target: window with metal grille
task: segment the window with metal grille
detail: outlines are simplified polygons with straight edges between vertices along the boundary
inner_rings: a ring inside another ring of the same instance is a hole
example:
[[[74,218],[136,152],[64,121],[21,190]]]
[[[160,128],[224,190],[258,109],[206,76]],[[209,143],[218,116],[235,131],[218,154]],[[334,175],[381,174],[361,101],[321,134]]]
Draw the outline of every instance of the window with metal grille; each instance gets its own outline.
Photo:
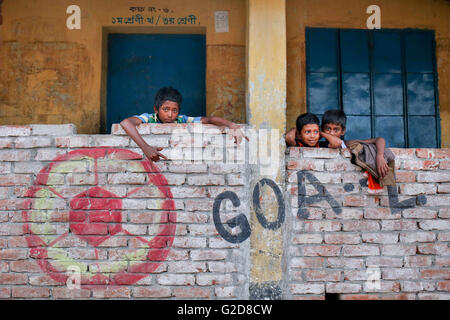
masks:
[[[306,50],[307,110],[321,117],[327,109],[343,109],[347,116],[347,126],[346,139],[364,139],[381,136],[385,138],[388,147],[412,148],[421,147],[440,148],[440,127],[435,50],[434,31],[405,29],[401,30],[387,29],[375,30],[306,28]]]

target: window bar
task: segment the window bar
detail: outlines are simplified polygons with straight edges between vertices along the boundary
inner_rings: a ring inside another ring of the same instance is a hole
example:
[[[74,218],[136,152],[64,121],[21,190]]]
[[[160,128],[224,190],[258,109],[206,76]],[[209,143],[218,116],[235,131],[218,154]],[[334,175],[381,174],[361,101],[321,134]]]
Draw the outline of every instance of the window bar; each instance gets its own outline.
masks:
[[[337,72],[338,92],[338,103],[340,110],[344,111],[343,102],[343,97],[342,80],[342,76],[341,55],[341,29],[337,29],[337,38],[336,36],[337,42]]]
[[[374,96],[374,75],[373,54],[373,49],[374,45],[373,40],[373,35],[374,31],[368,31],[368,44],[369,50],[368,48],[369,58],[369,82],[370,98],[370,105],[371,133],[371,138],[375,138],[375,117]]]
[[[407,93],[407,78],[406,61],[405,44],[406,32],[408,31],[400,31],[401,53],[402,74],[403,90],[403,102],[404,124],[404,131],[405,147],[409,149],[408,126],[409,118],[408,109],[407,102],[408,104]]]

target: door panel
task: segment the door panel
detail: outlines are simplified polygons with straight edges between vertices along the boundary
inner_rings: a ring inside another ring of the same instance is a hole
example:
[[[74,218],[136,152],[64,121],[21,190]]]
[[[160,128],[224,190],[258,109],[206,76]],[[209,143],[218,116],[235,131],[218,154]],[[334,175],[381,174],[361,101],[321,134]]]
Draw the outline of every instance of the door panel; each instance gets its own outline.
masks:
[[[204,35],[140,34],[110,34],[108,40],[107,124],[106,128],[109,134],[112,123],[118,123],[125,118],[138,114],[153,112],[154,96],[161,87],[170,86],[175,88],[182,94],[183,100],[181,107],[181,113],[193,116],[205,116],[205,77],[206,55],[206,43]]]

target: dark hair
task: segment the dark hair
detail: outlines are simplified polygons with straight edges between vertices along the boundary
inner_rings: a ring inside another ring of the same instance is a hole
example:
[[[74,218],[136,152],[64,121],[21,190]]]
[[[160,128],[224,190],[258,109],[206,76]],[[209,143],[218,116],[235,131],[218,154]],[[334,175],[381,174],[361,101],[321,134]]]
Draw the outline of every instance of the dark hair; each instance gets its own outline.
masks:
[[[310,124],[317,124],[319,127],[320,123],[320,122],[317,116],[311,113],[305,113],[301,115],[296,119],[296,127],[298,132],[300,132],[305,125]]]
[[[176,102],[181,110],[182,95],[181,97],[181,95],[178,90],[177,90],[172,87],[164,87],[160,89],[159,89],[155,96],[155,99],[154,104],[158,110],[162,105],[165,101],[169,101]]]
[[[329,110],[324,113],[322,120],[322,124],[321,127],[323,131],[324,125],[331,123],[333,124],[340,125],[344,130],[346,127],[346,122],[347,118],[345,113],[341,110],[335,109],[333,110]]]

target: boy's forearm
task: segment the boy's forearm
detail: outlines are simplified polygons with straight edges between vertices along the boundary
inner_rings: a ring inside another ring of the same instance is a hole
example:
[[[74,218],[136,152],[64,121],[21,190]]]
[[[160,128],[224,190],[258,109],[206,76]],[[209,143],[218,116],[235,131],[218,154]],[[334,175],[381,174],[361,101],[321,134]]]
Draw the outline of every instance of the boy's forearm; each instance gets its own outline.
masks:
[[[286,144],[289,146],[296,146],[295,137],[295,128],[292,128],[286,133],[285,138]]]
[[[139,120],[136,121],[132,118],[128,118],[119,123],[121,126],[127,134],[141,149],[149,145],[146,142],[139,133],[136,126],[140,124]]]
[[[377,156],[382,156],[384,157],[385,146],[385,142],[384,138],[380,137],[376,137],[378,138],[375,138],[375,144],[377,148]]]
[[[330,134],[324,133],[326,132],[321,132],[321,136],[325,138],[328,142],[329,144],[329,148],[340,148],[342,144],[342,140],[339,138]]]

